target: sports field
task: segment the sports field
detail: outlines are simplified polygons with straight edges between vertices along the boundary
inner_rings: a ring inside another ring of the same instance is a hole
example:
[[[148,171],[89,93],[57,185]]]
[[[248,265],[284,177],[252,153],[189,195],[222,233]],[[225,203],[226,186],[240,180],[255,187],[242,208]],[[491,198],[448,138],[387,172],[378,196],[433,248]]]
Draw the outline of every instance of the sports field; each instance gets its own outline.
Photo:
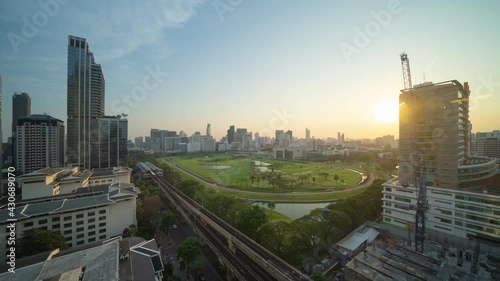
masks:
[[[222,185],[246,190],[265,191],[295,191],[299,192],[316,191],[341,190],[357,186],[362,180],[362,175],[355,171],[346,168],[338,164],[332,163],[314,163],[283,161],[271,159],[245,158],[222,154],[216,154],[202,157],[182,156],[168,157],[168,161],[178,165],[206,179]],[[275,180],[279,178],[279,183]]]

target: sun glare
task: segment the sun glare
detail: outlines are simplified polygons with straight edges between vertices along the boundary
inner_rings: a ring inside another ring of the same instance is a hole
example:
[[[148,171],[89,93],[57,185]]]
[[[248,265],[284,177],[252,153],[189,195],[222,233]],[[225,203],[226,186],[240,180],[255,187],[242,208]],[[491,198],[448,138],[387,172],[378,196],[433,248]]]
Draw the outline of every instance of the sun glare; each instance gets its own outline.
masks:
[[[374,116],[377,121],[385,123],[392,123],[397,121],[399,116],[399,107],[397,99],[395,101],[383,100],[379,101],[375,104],[374,111]]]

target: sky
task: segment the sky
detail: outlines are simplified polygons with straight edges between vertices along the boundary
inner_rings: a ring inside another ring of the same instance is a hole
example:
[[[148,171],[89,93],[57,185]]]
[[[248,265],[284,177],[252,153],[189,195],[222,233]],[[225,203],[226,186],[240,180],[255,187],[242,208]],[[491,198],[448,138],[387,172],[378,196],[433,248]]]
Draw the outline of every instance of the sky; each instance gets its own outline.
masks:
[[[11,130],[13,92],[27,92],[32,98],[32,113],[46,113],[66,122],[67,35],[86,38],[97,62],[101,64],[106,82],[106,115],[127,113],[129,122],[129,139],[149,134],[151,128],[182,131],[190,135],[197,131],[204,133],[208,122],[213,134],[219,140],[231,125],[262,135],[273,136],[276,129],[293,130],[295,137],[305,137],[305,127],[317,138],[336,137],[337,132],[343,132],[347,138],[373,138],[388,134],[398,135],[398,97],[404,85],[399,54],[406,52],[410,60],[413,84],[454,80],[468,82],[471,88],[470,117],[474,132],[500,130],[500,52],[499,19],[500,2],[493,0],[471,1],[402,1],[393,0],[335,1],[196,0],[110,1],[40,0],[36,1],[0,1],[0,74],[3,78],[2,127],[5,142]]]

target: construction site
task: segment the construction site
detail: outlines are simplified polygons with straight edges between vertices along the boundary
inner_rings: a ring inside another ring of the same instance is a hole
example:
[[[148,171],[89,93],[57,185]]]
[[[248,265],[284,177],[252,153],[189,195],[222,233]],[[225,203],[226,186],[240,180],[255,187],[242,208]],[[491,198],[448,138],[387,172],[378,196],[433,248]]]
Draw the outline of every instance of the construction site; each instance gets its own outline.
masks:
[[[349,257],[343,269],[345,280],[375,281],[404,280],[444,280],[455,281],[500,280],[500,257],[494,255],[489,251],[477,252],[473,249],[455,248],[442,243],[426,240],[424,254],[416,252],[413,244],[410,247],[405,239],[397,238],[384,229],[383,225],[365,226],[356,231],[339,244],[339,250],[344,250],[341,244],[350,244],[349,240],[357,240],[357,233],[366,233],[368,228],[376,228],[381,233],[371,243],[367,240],[360,244],[363,250],[359,251],[352,249],[357,254]]]

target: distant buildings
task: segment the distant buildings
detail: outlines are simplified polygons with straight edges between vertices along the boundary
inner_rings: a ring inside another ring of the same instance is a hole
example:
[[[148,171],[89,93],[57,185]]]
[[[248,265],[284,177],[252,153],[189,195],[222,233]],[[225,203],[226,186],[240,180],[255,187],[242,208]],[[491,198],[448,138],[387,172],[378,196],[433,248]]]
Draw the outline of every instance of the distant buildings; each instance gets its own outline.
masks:
[[[31,100],[30,96],[26,93],[15,93],[12,97],[12,125],[11,129],[12,133],[12,159],[14,166],[16,165],[17,155],[16,149],[17,139],[16,133],[17,127],[17,119],[20,117],[26,117],[31,115]]]
[[[64,167],[64,141],[65,137],[64,132],[65,130],[63,121],[52,117],[48,115],[32,115],[28,117],[18,117],[16,127],[16,135],[14,139],[16,140],[16,168],[23,173],[29,173],[33,171],[48,167]]]
[[[235,141],[235,126],[234,125],[230,126],[230,127],[227,132],[227,140],[229,144],[230,144]]]
[[[478,156],[492,157],[500,159],[500,130],[496,130],[491,132],[477,132],[476,134],[475,147],[475,151]]]

